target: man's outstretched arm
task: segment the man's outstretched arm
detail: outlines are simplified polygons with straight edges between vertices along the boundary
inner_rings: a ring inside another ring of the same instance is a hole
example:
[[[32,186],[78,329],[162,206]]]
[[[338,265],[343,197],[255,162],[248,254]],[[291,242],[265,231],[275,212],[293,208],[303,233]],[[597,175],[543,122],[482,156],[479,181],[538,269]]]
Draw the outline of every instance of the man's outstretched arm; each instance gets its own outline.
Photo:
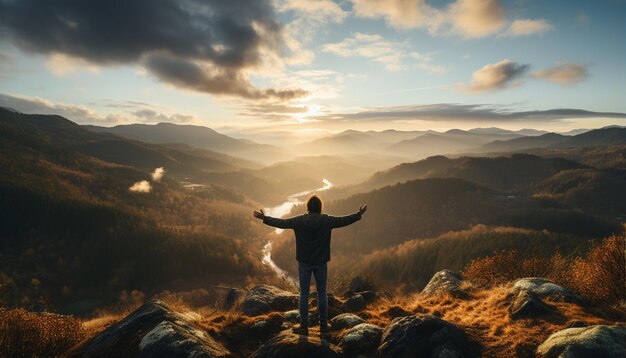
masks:
[[[361,219],[361,217],[367,209],[367,205],[362,205],[357,212],[353,214],[344,216],[328,216],[330,219],[330,224],[332,228],[338,228],[347,226]]]
[[[260,209],[259,211],[254,211],[253,215],[257,218],[263,220],[263,223],[270,226],[282,229],[288,229],[293,228],[294,218],[284,219],[276,218],[265,215],[264,210]]]

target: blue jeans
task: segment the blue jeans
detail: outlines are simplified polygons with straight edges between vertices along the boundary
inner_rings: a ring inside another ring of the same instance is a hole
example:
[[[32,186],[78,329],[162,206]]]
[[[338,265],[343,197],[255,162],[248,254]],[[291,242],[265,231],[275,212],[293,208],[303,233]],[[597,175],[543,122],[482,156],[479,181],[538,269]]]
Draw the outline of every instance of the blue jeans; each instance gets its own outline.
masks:
[[[300,294],[299,305],[300,321],[302,326],[308,327],[309,312],[308,307],[311,279],[311,275],[314,274],[318,298],[317,296],[318,306],[318,312],[320,324],[327,324],[328,309],[327,292],[326,288],[327,282],[327,263],[325,263],[314,265],[299,263],[298,265],[300,286]]]

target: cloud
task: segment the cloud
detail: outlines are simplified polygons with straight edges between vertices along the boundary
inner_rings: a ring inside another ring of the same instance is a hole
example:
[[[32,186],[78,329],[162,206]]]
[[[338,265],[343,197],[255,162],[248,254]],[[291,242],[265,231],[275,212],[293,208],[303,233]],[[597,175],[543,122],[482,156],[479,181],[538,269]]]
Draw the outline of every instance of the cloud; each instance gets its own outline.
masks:
[[[522,121],[555,122],[576,118],[611,118],[626,119],[626,113],[612,112],[596,112],[579,109],[570,109],[566,108],[545,110],[525,111],[516,111],[496,105],[482,104],[467,104],[441,103],[439,104],[417,105],[388,107],[368,108],[354,113],[335,113],[328,115],[315,117],[321,121],[432,121],[436,122],[457,121],[482,122],[509,122]]]
[[[0,106],[5,107],[12,108],[20,112],[30,114],[52,114],[62,116],[80,124],[112,125],[134,123],[138,122],[149,123],[167,122],[174,123],[183,123],[198,122],[197,118],[191,115],[176,113],[168,114],[161,112],[157,112],[151,108],[156,107],[146,103],[129,101],[118,102],[114,101],[106,101],[105,106],[126,111],[123,113],[113,113],[102,115],[93,110],[87,106],[61,103],[38,97],[18,96],[0,93]]]
[[[42,3],[36,0],[0,1],[0,36],[23,51],[51,56],[51,68],[58,73],[68,72],[74,64],[68,64],[68,58],[98,66],[123,65],[143,65],[160,80],[175,86],[212,94],[238,96],[246,98],[288,98],[306,95],[303,90],[256,89],[248,80],[248,73],[263,68],[270,60],[284,55],[283,27],[277,23],[271,0],[236,0],[207,2],[199,0],[137,0],[130,2],[117,0],[92,2],[74,1],[55,1]],[[60,64],[53,56],[64,56]]]
[[[432,35],[455,35],[467,38],[479,38],[499,33],[507,23],[505,10],[500,0],[456,0],[443,7],[431,6],[427,0],[352,0],[354,12],[358,16],[364,18],[384,18],[389,25],[396,28],[405,29],[421,28],[425,29]],[[552,29],[552,25],[545,19],[519,19],[513,21],[507,30],[499,36],[524,36],[534,34],[542,34]]]
[[[462,84],[457,87],[468,92],[477,92],[498,90],[510,87],[520,83],[520,82],[516,80],[523,76],[529,69],[531,65],[523,64],[519,64],[506,59],[494,64],[489,64],[474,72],[472,76],[473,78],[472,82],[466,85]]]
[[[163,166],[158,168],[156,168],[151,174],[152,180],[156,182],[160,182],[160,181],[166,172]]]
[[[385,68],[390,71],[398,71],[402,69],[402,57],[406,55],[404,49],[406,45],[401,43],[385,40],[381,35],[375,34],[367,34],[357,32],[351,37],[343,40],[337,43],[331,43],[323,45],[322,51],[332,53],[342,57],[363,57],[372,59],[383,64]]]
[[[543,34],[548,31],[553,29],[553,27],[547,20],[543,19],[534,20],[526,19],[521,19],[519,20],[515,20],[505,32],[500,36],[504,37],[508,37],[525,36],[537,34]]]
[[[342,22],[348,14],[348,13],[341,8],[338,4],[331,0],[284,0],[280,1],[277,1],[277,7],[279,11],[294,11],[305,15],[310,18],[314,18],[320,21],[327,21],[329,20],[338,23]]]
[[[543,70],[539,70],[532,73],[532,77],[538,79],[544,79],[563,86],[572,86],[584,80],[589,76],[587,66],[583,64],[566,62],[558,62],[555,66]]]
[[[421,28],[427,29],[431,34],[453,34],[468,38],[475,38],[482,37],[496,33],[505,25],[505,12],[499,0],[457,0],[444,8],[433,7],[425,0],[352,0],[354,11],[357,16],[365,18],[384,18],[390,26],[404,29]]]
[[[433,74],[444,74],[450,70],[449,66],[438,65],[433,63],[434,61],[433,53],[425,53],[412,52],[408,55],[417,61],[414,66],[426,72]]]
[[[130,192],[144,193],[148,193],[151,192],[152,188],[151,184],[146,180],[145,180],[134,183],[129,189]]]
[[[144,122],[153,123],[165,122],[174,123],[190,123],[195,121],[197,119],[193,116],[189,115],[177,114],[169,115],[162,113],[157,112],[151,109],[141,109],[133,112],[133,115],[138,118],[143,119]]]
[[[459,0],[451,4],[448,10],[448,14],[452,28],[451,31],[464,37],[471,38],[477,38],[482,37],[496,33],[504,26],[505,20],[505,14],[504,9],[499,0]]]

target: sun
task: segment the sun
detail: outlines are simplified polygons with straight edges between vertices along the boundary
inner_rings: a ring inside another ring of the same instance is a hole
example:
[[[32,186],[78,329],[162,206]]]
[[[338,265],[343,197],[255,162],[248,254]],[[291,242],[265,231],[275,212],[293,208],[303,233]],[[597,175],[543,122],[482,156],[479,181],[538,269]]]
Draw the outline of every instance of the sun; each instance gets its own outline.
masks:
[[[317,120],[309,117],[314,117],[320,114],[321,106],[319,105],[307,105],[307,111],[302,113],[299,113],[294,116],[297,121],[301,123],[311,122],[315,122]]]

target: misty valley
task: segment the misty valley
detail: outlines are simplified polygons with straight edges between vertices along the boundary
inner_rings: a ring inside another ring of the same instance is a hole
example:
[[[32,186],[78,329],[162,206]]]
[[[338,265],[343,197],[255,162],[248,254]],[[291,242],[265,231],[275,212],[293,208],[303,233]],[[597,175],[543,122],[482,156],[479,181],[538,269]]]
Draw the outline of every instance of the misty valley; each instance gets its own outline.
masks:
[[[571,314],[605,322],[624,320],[624,314],[614,304],[624,299],[623,272],[603,279],[621,279],[616,288],[598,289],[599,282],[570,273],[576,267],[583,276],[593,274],[594,256],[612,249],[623,254],[626,207],[626,128],[614,126],[573,134],[527,133],[488,128],[442,132],[349,131],[316,140],[293,149],[232,138],[205,127],[164,125],[101,127],[81,126],[59,116],[23,114],[10,109],[0,109],[0,159],[3,170],[0,176],[1,259],[0,284],[2,306],[76,317],[96,325],[77,336],[94,335],[152,297],[194,309],[213,320],[237,306],[235,295],[262,283],[288,291],[298,290],[293,231],[269,228],[252,218],[251,211],[261,207],[274,217],[291,217],[307,211],[302,202],[314,192],[324,200],[324,212],[336,215],[351,213],[366,202],[370,208],[361,221],[333,234],[328,289],[339,297],[351,291],[375,291],[379,302],[361,314],[383,324],[386,312],[426,288],[433,275],[445,269],[460,272],[474,285],[469,295],[504,295],[503,284],[524,277],[542,277],[575,290],[588,302],[608,308]],[[200,321],[202,326],[219,327],[232,350],[231,329],[246,322],[229,317],[225,322]],[[433,301],[412,309],[435,313],[446,309]],[[257,338],[242,343],[241,354],[250,354],[256,347]]]

